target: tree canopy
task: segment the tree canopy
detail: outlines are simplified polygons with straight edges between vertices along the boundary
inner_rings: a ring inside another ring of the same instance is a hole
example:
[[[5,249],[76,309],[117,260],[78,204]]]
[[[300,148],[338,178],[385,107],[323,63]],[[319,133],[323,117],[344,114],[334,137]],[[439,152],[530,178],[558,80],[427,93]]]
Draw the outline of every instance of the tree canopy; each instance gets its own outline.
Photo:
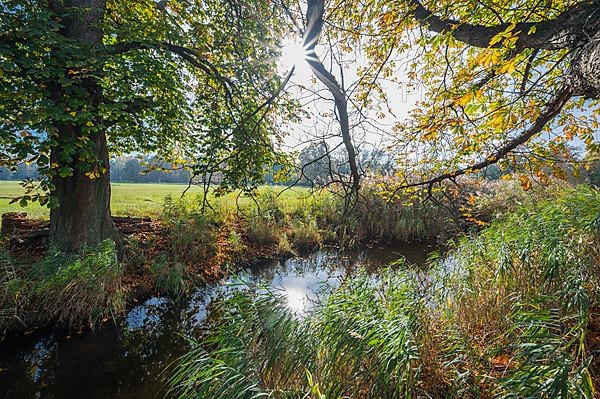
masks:
[[[356,194],[363,174],[357,159],[357,129],[374,129],[386,135],[388,148],[397,164],[396,189],[432,185],[500,162],[531,171],[536,178],[545,179],[547,171],[562,172],[554,163],[572,157],[572,142],[579,143],[590,153],[599,153],[597,140],[600,88],[600,4],[599,0],[549,2],[488,0],[441,1],[399,0],[352,1],[220,0],[6,0],[0,8],[0,164],[13,165],[23,161],[37,164],[41,187],[48,195],[29,193],[21,199],[47,201],[51,208],[51,243],[68,250],[115,235],[110,216],[109,156],[146,152],[177,165],[185,164],[193,177],[220,173],[223,189],[255,187],[263,178],[266,167],[287,162],[277,150],[287,123],[300,118],[294,93],[285,88],[295,69],[282,76],[276,62],[283,41],[302,36],[306,58],[317,80],[329,93],[341,143],[347,152],[345,172],[337,175]],[[399,89],[408,82],[424,94],[407,119],[396,119],[392,110]],[[383,119],[395,121],[391,130],[377,123]],[[343,71],[354,68],[352,83]],[[522,175],[526,187],[530,178]],[[73,220],[87,220],[83,226]]]
[[[340,88],[356,113],[354,126],[369,118],[364,109],[376,110],[379,119],[391,116],[390,102],[399,101],[397,93],[408,82],[422,93],[422,98],[406,120],[397,120],[393,129],[390,149],[407,172],[400,180],[400,187],[433,184],[484,168],[496,162],[509,163],[524,156],[530,160],[528,170],[544,180],[544,169],[572,157],[572,142],[581,143],[589,153],[597,150],[600,85],[598,79],[600,75],[600,5],[598,1],[523,2],[500,1],[420,1],[416,0],[359,2],[314,0],[307,3],[321,9],[323,22],[319,22],[330,62],[338,81],[344,81],[344,70],[358,56],[363,62],[356,69],[357,79]],[[313,67],[317,76],[321,73]]]
[[[192,158],[199,167],[224,163],[231,184],[254,177],[273,156],[274,114],[266,111],[275,104],[263,104],[281,85],[275,69],[278,42],[281,37],[280,13],[266,2],[244,1],[164,1],[19,1],[4,1],[1,12],[0,57],[0,113],[3,162],[13,162],[24,158],[37,163],[46,176],[69,175],[74,167],[81,168],[91,177],[103,172],[89,152],[91,133],[106,129],[110,153],[115,155],[133,152],[156,153],[168,159]],[[83,36],[93,34],[84,26],[71,28],[82,30],[81,37],[69,37],[64,21],[78,14],[90,19],[86,6],[101,14],[101,31],[95,33],[91,43],[83,40]],[[80,128],[81,133],[67,139],[57,140],[59,126],[66,124]],[[88,87],[92,81],[101,88],[100,98],[90,103]],[[50,164],[49,153],[60,144],[60,153]],[[244,164],[243,168],[226,168],[231,164]]]
[[[66,211],[70,195],[77,203],[68,212],[85,207],[86,197],[103,197],[92,207],[107,208],[108,156],[134,152],[153,153],[174,162],[187,159],[194,174],[205,174],[217,169],[224,174],[223,184],[228,188],[258,184],[263,175],[263,166],[273,163],[280,131],[276,122],[290,109],[291,104],[278,95],[282,83],[276,71],[276,58],[283,27],[281,10],[268,2],[248,0],[223,1],[175,0],[164,1],[60,0],[7,0],[0,8],[0,163],[11,165],[23,160],[36,163],[42,177],[41,186],[49,196],[31,193],[22,200],[50,201],[51,208]],[[108,219],[110,211],[105,209],[98,219]],[[77,194],[82,187],[88,187],[86,193]],[[95,241],[110,233],[99,234]]]

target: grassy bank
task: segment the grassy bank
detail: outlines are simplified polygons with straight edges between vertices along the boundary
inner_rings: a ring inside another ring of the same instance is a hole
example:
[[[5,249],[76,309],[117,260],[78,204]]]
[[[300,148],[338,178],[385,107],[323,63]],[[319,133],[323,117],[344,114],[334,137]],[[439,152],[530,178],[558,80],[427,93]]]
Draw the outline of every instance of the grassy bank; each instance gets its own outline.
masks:
[[[105,308],[94,307],[102,290],[105,296],[119,298],[108,301],[115,304],[152,294],[177,296],[187,294],[193,287],[220,279],[259,259],[274,257],[286,257],[327,244],[351,246],[370,241],[404,241],[431,238],[451,229],[452,222],[450,216],[431,203],[422,204],[418,199],[409,207],[405,201],[390,202],[378,196],[373,189],[365,188],[362,202],[354,209],[345,209],[343,199],[334,192],[324,191],[313,193],[303,188],[284,189],[277,187],[260,187],[253,198],[233,193],[217,198],[211,196],[208,207],[203,208],[203,198],[197,188],[182,198],[179,191],[172,195],[173,190],[183,190],[183,185],[113,185],[113,206],[117,215],[126,209],[133,209],[134,216],[153,214],[152,229],[129,235],[121,260],[107,270],[118,270],[118,276],[111,274],[114,283],[96,279],[103,273],[70,271],[80,268],[78,261],[87,266],[94,255],[82,254],[82,260],[67,257],[61,262],[56,261],[60,254],[52,253],[35,256],[25,247],[6,254],[5,267],[0,272],[2,293],[0,330],[17,330],[46,325],[73,328],[94,324],[121,314],[124,308],[107,304]],[[71,290],[90,295],[77,297],[82,306],[76,310],[59,293],[68,294]],[[44,264],[53,264],[52,272],[38,273]],[[50,312],[45,310],[49,305],[54,300],[57,308]],[[19,210],[18,205],[11,205],[10,210]],[[54,284],[55,280],[64,285],[62,292],[60,285]]]
[[[125,308],[125,292],[123,288],[124,267],[117,259],[114,243],[106,241],[76,257],[52,251],[43,258],[32,264],[25,264],[13,258],[5,251],[0,252],[0,333],[52,324],[72,328],[96,325],[101,322],[119,317]]]
[[[483,232],[457,241],[451,254],[443,259],[433,259],[430,272],[412,271],[408,265],[397,264],[375,279],[363,272],[355,274],[305,318],[295,317],[276,294],[260,295],[241,291],[222,302],[217,313],[222,315],[210,335],[195,343],[193,350],[182,359],[171,380],[172,393],[178,397],[244,398],[273,397],[302,398],[409,398],[418,397],[449,398],[594,398],[600,368],[595,356],[600,348],[599,266],[600,262],[600,193],[588,187],[559,191],[552,200],[529,202],[490,224]]]
[[[359,203],[352,209],[345,209],[343,199],[334,191],[311,192],[303,187],[284,190],[279,187],[260,187],[253,198],[233,193],[218,198],[210,197],[209,207],[203,207],[203,198],[197,188],[182,198],[180,193],[184,186],[135,184],[114,186],[113,202],[123,209],[135,209],[134,216],[146,215],[144,208],[154,215],[151,229],[128,235],[124,252],[119,262],[119,284],[100,284],[106,295],[118,295],[125,302],[153,294],[176,296],[185,295],[194,287],[218,280],[257,260],[272,257],[288,257],[324,244],[351,246],[372,242],[402,242],[449,237],[464,228],[470,217],[493,219],[498,214],[510,212],[525,196],[518,185],[506,183],[482,188],[472,184],[470,192],[478,193],[480,198],[474,206],[465,193],[447,192],[452,202],[439,205],[432,201],[424,201],[426,193],[412,193],[391,200],[380,195],[378,185],[374,182],[363,187]],[[93,324],[119,314],[124,308],[110,307],[110,317],[103,310],[97,318],[97,310],[84,307],[90,314],[88,318],[78,316],[68,320],[57,313],[44,311],[45,302],[44,289],[48,290],[47,298],[54,298],[59,287],[44,283],[45,279],[52,280],[53,275],[36,273],[37,264],[46,262],[57,254],[43,255],[22,247],[11,253],[0,275],[4,300],[1,305],[0,329],[23,329],[44,325],[74,327]],[[70,287],[81,287],[81,291],[90,291],[90,303],[100,294],[90,288],[95,284],[96,273],[79,273],[80,277],[64,284]],[[65,262],[54,271],[59,274],[70,267]],[[69,304],[58,301],[64,312],[70,312]],[[501,204],[492,200],[503,197]]]

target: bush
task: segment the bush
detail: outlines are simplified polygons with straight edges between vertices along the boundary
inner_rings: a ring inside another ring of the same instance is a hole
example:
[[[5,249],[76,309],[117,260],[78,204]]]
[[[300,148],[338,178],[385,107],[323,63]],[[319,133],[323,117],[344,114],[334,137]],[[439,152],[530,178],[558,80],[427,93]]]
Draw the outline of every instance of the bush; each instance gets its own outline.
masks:
[[[258,214],[248,217],[246,233],[248,241],[260,246],[270,246],[278,243],[281,228],[271,217]]]

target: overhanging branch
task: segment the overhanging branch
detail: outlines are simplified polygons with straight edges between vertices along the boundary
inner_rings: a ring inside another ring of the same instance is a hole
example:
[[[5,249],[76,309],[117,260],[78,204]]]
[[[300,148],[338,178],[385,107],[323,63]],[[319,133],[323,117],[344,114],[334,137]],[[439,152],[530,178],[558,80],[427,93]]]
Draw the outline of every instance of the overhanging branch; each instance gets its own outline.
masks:
[[[316,53],[316,48],[323,25],[324,0],[308,0],[307,13],[306,12],[307,25],[304,37],[304,47],[306,54],[306,59],[315,75],[329,90],[333,96],[338,116],[341,129],[342,138],[347,151],[352,180],[352,191],[358,195],[360,180],[360,176],[356,161],[356,153],[352,142],[352,138],[350,132],[347,99],[346,94],[333,75],[323,65]]]
[[[403,185],[395,189],[394,194],[403,189],[413,187],[427,186],[431,187],[434,184],[479,170],[496,163],[507,155],[517,147],[526,143],[543,129],[546,124],[559,114],[565,104],[569,101],[573,94],[572,88],[563,88],[546,107],[542,113],[528,129],[508,142],[493,153],[488,155],[485,159],[475,164],[468,167],[458,169],[435,177],[431,179]]]
[[[529,48],[540,49],[560,49],[569,47],[583,33],[588,17],[599,11],[600,7],[597,1],[584,1],[571,7],[555,18],[546,21],[517,23],[512,31],[519,36],[515,46],[519,49]],[[510,23],[503,23],[492,26],[469,24],[457,20],[441,18],[424,6],[420,0],[409,0],[409,15],[416,19],[421,24],[431,31],[438,33],[449,33],[457,40],[469,45],[482,48],[490,47],[490,41],[497,35],[509,28]],[[495,43],[492,47],[499,47],[502,43]]]
[[[200,54],[200,52],[194,49],[166,42],[152,43],[137,41],[123,42],[113,45],[105,47],[105,53],[111,55],[117,55],[136,50],[165,50],[178,56],[192,66],[201,70],[207,74],[213,76],[220,82],[224,89],[228,98],[231,98],[231,90],[234,86],[233,82],[229,79],[221,74],[217,67]]]

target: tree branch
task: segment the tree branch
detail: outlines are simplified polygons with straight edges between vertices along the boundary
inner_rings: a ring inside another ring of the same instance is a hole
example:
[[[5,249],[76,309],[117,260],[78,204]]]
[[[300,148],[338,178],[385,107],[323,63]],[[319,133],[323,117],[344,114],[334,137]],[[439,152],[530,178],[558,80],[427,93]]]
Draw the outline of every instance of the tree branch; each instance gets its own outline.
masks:
[[[517,49],[531,48],[538,49],[560,49],[570,47],[584,31],[584,27],[588,16],[593,15],[600,7],[597,1],[584,1],[571,7],[554,19],[538,22],[527,22],[517,23],[513,31],[518,37],[516,44]],[[472,46],[483,48],[490,47],[490,42],[498,34],[505,31],[511,24],[503,23],[492,26],[470,24],[455,20],[441,18],[425,7],[420,0],[409,0],[410,9],[409,14],[416,19],[429,30],[438,33],[450,33],[455,39]],[[495,43],[492,47],[499,47],[502,43]],[[590,28],[597,29],[598,25]]]
[[[402,185],[395,190],[394,195],[401,189],[422,186],[430,186],[448,179],[452,179],[457,177],[474,171],[479,170],[496,163],[517,147],[527,142],[542,130],[546,124],[559,114],[565,104],[569,101],[573,94],[572,88],[563,88],[555,97],[552,101],[548,103],[545,109],[532,125],[525,131],[511,140],[495,152],[489,155],[482,161],[468,167],[458,169],[452,172],[445,173],[428,180]]]
[[[228,98],[231,98],[231,90],[234,86],[233,82],[229,79],[221,74],[216,66],[205,58],[196,50],[166,42],[154,43],[150,43],[138,41],[123,42],[110,46],[105,46],[105,53],[111,55],[119,55],[130,51],[146,49],[147,50],[166,50],[178,56],[189,64],[216,78],[220,82],[224,89]]]
[[[352,179],[352,191],[357,195],[359,190],[360,176],[356,161],[356,153],[352,142],[352,138],[350,132],[349,119],[347,107],[347,97],[343,89],[336,80],[335,76],[328,71],[324,66],[316,53],[316,48],[323,25],[324,0],[308,0],[307,13],[306,11],[307,25],[303,40],[306,54],[306,59],[315,75],[329,90],[334,98],[335,106],[337,110],[341,129],[342,138],[348,154],[348,159],[350,167]]]

